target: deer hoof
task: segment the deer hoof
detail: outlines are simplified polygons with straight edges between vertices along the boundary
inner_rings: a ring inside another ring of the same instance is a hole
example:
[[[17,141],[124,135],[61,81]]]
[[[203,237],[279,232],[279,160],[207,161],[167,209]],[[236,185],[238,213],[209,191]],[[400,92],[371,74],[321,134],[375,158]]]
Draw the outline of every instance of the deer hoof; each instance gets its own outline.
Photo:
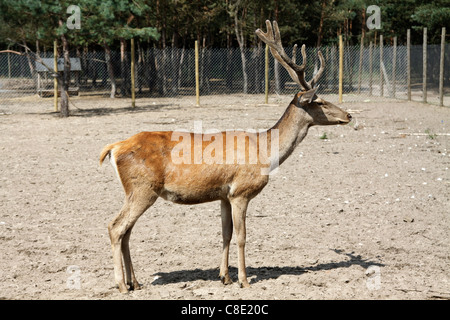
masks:
[[[221,275],[220,278],[223,284],[226,285],[232,284],[232,281],[229,275],[227,273],[225,276]]]
[[[126,285],[119,285],[119,292],[122,293],[128,293],[129,291]]]
[[[130,284],[130,290],[141,290],[142,286],[138,283],[137,282],[135,283]]]

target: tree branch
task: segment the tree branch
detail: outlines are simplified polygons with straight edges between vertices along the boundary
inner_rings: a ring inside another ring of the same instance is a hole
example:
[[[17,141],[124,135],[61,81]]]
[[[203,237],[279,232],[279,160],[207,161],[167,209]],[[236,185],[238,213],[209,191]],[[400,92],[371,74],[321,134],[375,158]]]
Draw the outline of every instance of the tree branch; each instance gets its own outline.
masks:
[[[43,62],[42,58],[41,58],[33,52],[32,52],[30,48],[24,44],[15,43],[18,45],[24,48],[26,52],[20,52],[12,50],[6,50],[0,51],[0,53],[11,53],[23,56],[26,56],[41,64],[48,69],[53,77],[59,78],[59,74],[52,68],[47,65],[47,64]]]

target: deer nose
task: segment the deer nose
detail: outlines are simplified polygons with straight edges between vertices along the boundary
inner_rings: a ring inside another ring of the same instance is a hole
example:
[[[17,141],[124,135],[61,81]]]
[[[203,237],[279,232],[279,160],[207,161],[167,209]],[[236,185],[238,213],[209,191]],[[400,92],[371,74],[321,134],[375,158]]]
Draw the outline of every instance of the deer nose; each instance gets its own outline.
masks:
[[[351,113],[350,115],[348,112],[347,117],[350,122],[352,119]]]

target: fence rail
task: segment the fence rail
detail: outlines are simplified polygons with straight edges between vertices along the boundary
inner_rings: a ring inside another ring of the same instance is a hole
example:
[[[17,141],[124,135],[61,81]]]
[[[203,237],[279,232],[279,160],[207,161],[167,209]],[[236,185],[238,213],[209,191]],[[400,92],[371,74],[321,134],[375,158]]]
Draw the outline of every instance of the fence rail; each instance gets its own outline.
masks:
[[[450,65],[449,44],[445,45],[445,56],[441,58],[441,45],[426,45],[426,76],[423,75],[424,66],[423,62],[424,46],[410,46],[408,55],[408,46],[397,46],[394,40],[394,45],[345,46],[343,50],[343,101],[361,101],[378,97],[408,99],[410,94],[412,100],[423,101],[424,94],[428,103],[439,104],[441,60],[447,67],[443,69],[443,105],[450,106]],[[199,50],[199,96],[215,94],[263,94],[265,90],[265,47],[247,48],[242,54],[239,48],[222,49],[204,48]],[[136,98],[145,97],[163,97],[196,96],[195,65],[195,50],[178,48],[156,49],[143,49],[138,46],[135,55],[135,86]],[[86,95],[111,96],[111,89],[115,83],[116,89],[114,93],[118,97],[131,95],[131,52],[122,57],[119,52],[112,51],[109,57],[104,51],[76,52],[70,55],[79,59],[81,70],[72,72],[70,86],[73,90],[72,94]],[[14,98],[38,94],[42,97],[53,95],[53,79],[48,72],[37,71],[35,62],[25,57],[3,52],[0,56],[0,104]],[[321,94],[326,94],[336,101],[339,88],[339,48],[335,46],[320,47],[326,61],[325,71],[319,82]],[[292,94],[298,89],[285,70],[269,54],[268,73],[270,94]],[[317,48],[307,48],[308,63],[305,77],[310,78],[318,68]],[[53,52],[40,52],[40,58],[53,58]],[[296,61],[303,61],[298,49]],[[287,55],[292,55],[292,48],[286,48]],[[246,69],[241,68],[244,61]]]

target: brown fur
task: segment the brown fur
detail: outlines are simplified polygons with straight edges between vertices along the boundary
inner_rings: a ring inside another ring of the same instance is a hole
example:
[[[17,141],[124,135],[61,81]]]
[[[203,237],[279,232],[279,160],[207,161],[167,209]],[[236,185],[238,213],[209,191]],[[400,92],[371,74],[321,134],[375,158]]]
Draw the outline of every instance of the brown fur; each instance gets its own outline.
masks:
[[[119,213],[110,223],[108,227],[113,254],[115,280],[119,287],[120,292],[128,292],[127,283],[131,289],[139,289],[132,265],[129,248],[129,240],[132,229],[138,218],[160,197],[173,202],[183,204],[193,204],[221,200],[223,248],[219,275],[225,285],[231,283],[228,268],[229,245],[234,227],[237,236],[238,256],[238,277],[241,287],[248,287],[245,265],[245,249],[246,233],[245,220],[248,203],[268,184],[269,176],[261,173],[261,169],[267,169],[269,165],[268,157],[274,156],[271,149],[267,155],[258,153],[262,147],[261,138],[267,137],[267,147],[275,138],[273,130],[278,130],[279,142],[279,164],[283,163],[307,134],[309,127],[316,125],[332,125],[348,123],[351,118],[349,114],[336,106],[315,96],[316,88],[296,94],[280,120],[265,135],[238,132],[232,138],[225,132],[215,134],[184,133],[184,138],[190,140],[190,149],[185,148],[174,155],[184,159],[189,163],[181,163],[174,161],[172,151],[176,149],[181,140],[171,139],[182,134],[178,132],[141,132],[125,140],[105,146],[100,155],[100,165],[110,155],[115,166],[126,195],[123,207]],[[227,163],[227,155],[232,155],[236,152],[237,143],[227,144],[227,138],[245,141],[244,156],[246,161]],[[216,138],[223,140],[223,148],[214,150],[215,163],[207,163],[200,157],[209,155],[210,149]],[[125,268],[125,276],[123,271],[122,256]],[[257,153],[256,161],[250,161]]]
[[[220,275],[224,284],[231,282],[228,272],[228,254],[233,224],[238,236],[239,260],[239,281],[243,287],[248,286],[245,271],[244,253],[245,239],[245,216],[248,203],[268,184],[269,176],[261,174],[261,169],[268,166],[267,159],[262,159],[258,156],[256,164],[249,164],[250,152],[259,151],[259,135],[246,137],[245,150],[245,163],[238,165],[237,160],[231,164],[226,163],[226,155],[230,152],[235,152],[235,148],[231,149],[227,148],[227,132],[222,132],[223,145],[222,164],[204,164],[195,164],[195,153],[194,142],[197,137],[201,142],[201,154],[215,140],[209,135],[190,133],[191,147],[189,157],[191,164],[174,164],[171,157],[172,150],[180,142],[170,140],[174,132],[142,132],[122,141],[105,146],[100,155],[100,165],[109,156],[114,156],[119,177],[126,195],[124,206],[115,219],[110,223],[109,228],[114,260],[116,281],[121,292],[127,292],[122,269],[122,254],[124,259],[127,282],[132,290],[140,287],[135,277],[129,252],[129,237],[132,228],[140,215],[160,197],[173,202],[183,204],[193,204],[221,200],[224,247]],[[347,113],[327,102],[322,103],[300,104],[300,95],[296,95],[284,114],[272,129],[279,129],[280,164],[288,157],[305,136],[309,127],[316,124],[336,124],[348,122]],[[269,130],[266,137],[270,146],[271,135]],[[246,132],[237,132],[236,137],[245,136]]]

